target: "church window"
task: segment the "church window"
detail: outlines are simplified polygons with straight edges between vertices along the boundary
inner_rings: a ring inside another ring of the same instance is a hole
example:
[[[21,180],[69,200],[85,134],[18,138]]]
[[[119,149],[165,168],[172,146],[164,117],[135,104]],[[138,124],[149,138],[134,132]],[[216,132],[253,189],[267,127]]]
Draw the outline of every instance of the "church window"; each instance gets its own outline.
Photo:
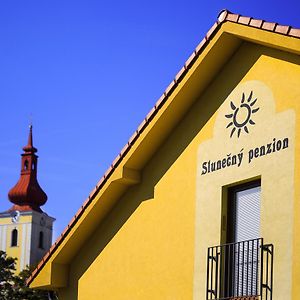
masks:
[[[17,246],[18,242],[18,231],[17,229],[13,229],[11,235],[11,247],[13,247]]]
[[[39,247],[40,249],[44,249],[44,233],[41,231],[39,234]]]
[[[28,170],[28,160],[25,160],[24,166],[24,170]]]

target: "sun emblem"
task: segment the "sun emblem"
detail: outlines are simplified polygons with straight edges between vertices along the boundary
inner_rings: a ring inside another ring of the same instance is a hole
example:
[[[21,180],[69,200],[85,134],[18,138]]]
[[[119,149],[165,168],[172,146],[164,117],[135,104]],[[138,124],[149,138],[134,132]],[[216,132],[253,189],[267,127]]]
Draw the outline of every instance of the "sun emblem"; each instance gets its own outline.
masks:
[[[253,99],[252,100],[253,95],[253,91],[252,90],[247,100],[244,92],[242,95],[241,101],[239,106],[236,106],[231,100],[230,104],[232,111],[232,113],[225,115],[226,118],[231,119],[231,120],[226,127],[227,128],[233,127],[231,129],[230,138],[232,137],[235,132],[237,132],[237,137],[239,138],[242,131],[249,133],[248,126],[250,125],[254,125],[255,123],[252,119],[253,114],[255,114],[259,109],[259,107],[255,108],[253,107],[257,101],[257,98]]]

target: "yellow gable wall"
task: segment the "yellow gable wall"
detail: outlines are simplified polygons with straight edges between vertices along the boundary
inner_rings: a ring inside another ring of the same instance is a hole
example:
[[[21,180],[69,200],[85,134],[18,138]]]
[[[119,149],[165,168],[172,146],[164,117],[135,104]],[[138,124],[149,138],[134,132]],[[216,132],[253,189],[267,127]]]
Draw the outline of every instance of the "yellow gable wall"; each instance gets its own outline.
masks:
[[[286,133],[292,141],[284,158],[288,166],[281,165],[279,178],[283,179],[281,184],[274,184],[274,193],[288,191],[282,224],[289,226],[272,230],[270,222],[283,207],[283,202],[278,199],[273,202],[264,190],[264,178],[262,178],[262,190],[264,202],[263,211],[264,218],[262,232],[275,247],[283,257],[275,256],[274,281],[276,285],[274,299],[278,300],[295,299],[300,292],[296,283],[300,281],[299,270],[299,260],[294,253],[299,244],[295,239],[300,230],[299,221],[299,168],[295,170],[290,162],[299,165],[299,121],[298,123],[300,91],[299,85],[300,77],[299,57],[255,45],[244,43],[218,76],[184,118],[143,170],[142,183],[132,188],[119,200],[117,205],[74,258],[70,267],[69,286],[59,291],[60,299],[205,299],[205,276],[206,256],[205,249],[217,243],[221,243],[221,230],[220,226],[221,214],[221,192],[208,199],[205,207],[208,215],[195,208],[204,202],[198,192],[206,188],[201,183],[201,177],[198,172],[202,162],[201,148],[215,137],[219,113],[223,111],[229,94],[237,87],[238,94],[245,85],[248,90],[258,88],[258,94],[262,96],[267,95],[268,126],[267,137],[278,129],[278,138],[285,135],[284,121],[288,124]],[[215,189],[221,191],[221,184],[232,183],[231,180],[243,180],[258,174],[247,169],[243,174],[243,178],[231,177],[226,181],[218,181]],[[281,292],[279,279],[284,275],[279,272],[286,272],[286,278]],[[264,131],[254,133],[258,135],[257,146],[263,141]],[[256,140],[249,138],[245,146],[256,145]],[[220,152],[220,149],[211,149],[212,156]],[[224,127],[224,136],[229,133]],[[283,117],[276,117],[281,112]],[[290,189],[283,186],[285,182]],[[257,162],[253,162],[254,169]],[[268,182],[268,189],[272,188]]]

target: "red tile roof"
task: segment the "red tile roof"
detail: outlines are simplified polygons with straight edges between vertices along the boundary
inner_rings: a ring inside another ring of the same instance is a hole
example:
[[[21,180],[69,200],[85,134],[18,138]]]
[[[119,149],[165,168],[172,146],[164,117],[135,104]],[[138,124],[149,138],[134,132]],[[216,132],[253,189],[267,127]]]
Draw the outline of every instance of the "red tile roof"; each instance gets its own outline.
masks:
[[[103,186],[109,178],[136,141],[140,135],[167,100],[175,88],[192,66],[196,59],[201,53],[212,38],[216,34],[222,23],[229,22],[245,25],[249,27],[257,28],[275,33],[297,38],[300,38],[300,29],[297,29],[290,26],[285,26],[275,23],[243,16],[229,12],[228,10],[222,10],[219,14],[217,20],[190,56],[182,68],[177,74],[174,79],[170,84],[143,121],[116,158],[110,167],[105,173],[83,204],[72,219],[69,224],[55,242],[46,254],[33,272],[31,276],[27,281],[28,286],[32,282],[47,261],[62,242],[83,213],[92,202],[96,194]]]

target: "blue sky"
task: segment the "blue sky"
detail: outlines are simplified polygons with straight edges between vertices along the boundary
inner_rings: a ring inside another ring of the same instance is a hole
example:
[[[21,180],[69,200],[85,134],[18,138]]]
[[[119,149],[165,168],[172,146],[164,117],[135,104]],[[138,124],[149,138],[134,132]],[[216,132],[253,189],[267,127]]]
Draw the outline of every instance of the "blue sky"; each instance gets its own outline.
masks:
[[[35,144],[39,151],[38,179],[48,196],[48,203],[42,208],[57,219],[55,226],[55,237],[63,230],[108,167],[148,112],[183,65],[185,61],[215,21],[220,10],[226,8],[233,12],[300,28],[299,1],[198,1],[110,1],[7,1],[3,0],[0,5],[0,98],[1,104],[0,135],[0,212],[11,207],[6,194],[19,178],[21,148],[27,143],[28,125],[32,118]]]

